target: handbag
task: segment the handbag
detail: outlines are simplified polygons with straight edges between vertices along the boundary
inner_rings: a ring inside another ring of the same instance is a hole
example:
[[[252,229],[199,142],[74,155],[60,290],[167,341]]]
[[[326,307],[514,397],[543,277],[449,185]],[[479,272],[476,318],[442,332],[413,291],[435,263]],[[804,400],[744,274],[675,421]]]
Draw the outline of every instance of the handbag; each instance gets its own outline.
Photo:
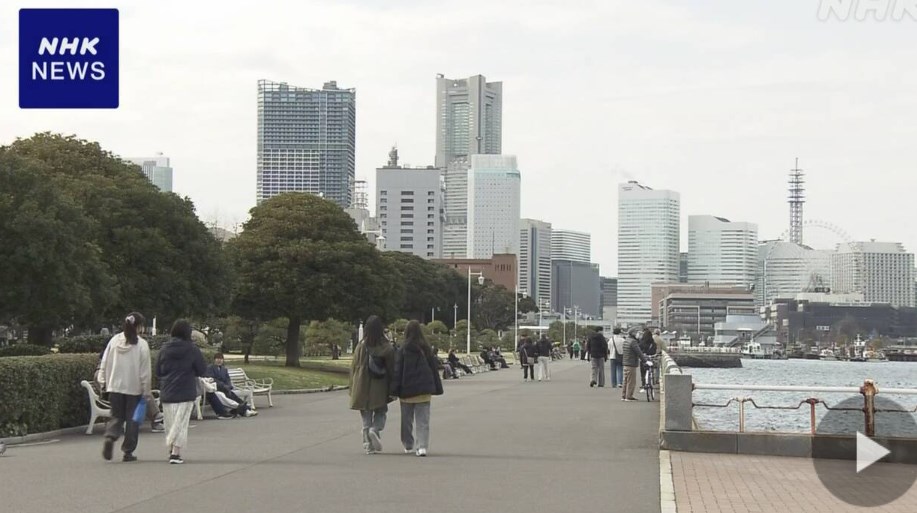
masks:
[[[132,421],[138,424],[142,424],[146,416],[147,403],[145,398],[141,397],[138,402],[133,413],[132,417]]]
[[[367,368],[371,377],[377,379],[384,379],[387,375],[386,369],[384,362],[380,362],[381,359],[372,355],[368,347],[364,347],[366,354],[366,362]]]

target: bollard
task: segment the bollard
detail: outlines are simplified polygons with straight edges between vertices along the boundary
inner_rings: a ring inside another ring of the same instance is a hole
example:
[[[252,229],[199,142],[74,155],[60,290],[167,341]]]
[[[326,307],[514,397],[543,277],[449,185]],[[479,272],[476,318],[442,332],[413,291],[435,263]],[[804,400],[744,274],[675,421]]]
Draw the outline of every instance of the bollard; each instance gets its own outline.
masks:
[[[864,406],[863,410],[865,419],[865,435],[869,437],[875,437],[875,395],[879,392],[874,380],[866,379],[859,392],[864,396]]]
[[[816,433],[816,413],[815,408],[819,401],[817,398],[807,398],[804,402],[810,405],[810,432],[813,437]]]
[[[739,432],[744,434],[745,430],[745,403],[748,398],[738,397],[736,399],[739,404]]]

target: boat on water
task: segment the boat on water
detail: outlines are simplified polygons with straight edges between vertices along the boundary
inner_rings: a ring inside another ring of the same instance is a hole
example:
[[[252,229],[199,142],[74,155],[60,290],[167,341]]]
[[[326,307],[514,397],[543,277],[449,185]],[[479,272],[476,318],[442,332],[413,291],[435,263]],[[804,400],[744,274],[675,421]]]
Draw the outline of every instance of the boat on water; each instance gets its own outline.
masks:
[[[878,362],[884,362],[888,361],[884,353],[880,351],[867,351],[863,353],[863,358],[865,362],[869,362],[873,363]]]
[[[818,359],[825,361],[836,361],[838,360],[837,356],[833,350],[825,348],[827,349],[823,349],[819,352]]]

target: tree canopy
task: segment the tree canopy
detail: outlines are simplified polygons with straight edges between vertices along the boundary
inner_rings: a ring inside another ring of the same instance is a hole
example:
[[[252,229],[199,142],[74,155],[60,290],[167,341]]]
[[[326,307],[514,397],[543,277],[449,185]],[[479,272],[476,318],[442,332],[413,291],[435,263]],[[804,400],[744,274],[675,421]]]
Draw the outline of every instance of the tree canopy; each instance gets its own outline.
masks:
[[[234,309],[243,316],[267,319],[286,316],[289,320],[286,348],[286,366],[300,366],[299,325],[306,319],[335,319],[355,322],[372,314],[392,319],[397,311],[396,298],[401,297],[403,287],[400,281],[392,278],[394,269],[386,258],[359,233],[352,219],[338,206],[332,202],[307,193],[285,193],[266,200],[251,210],[251,218],[244,226],[243,232],[229,243],[235,267],[237,285]]]
[[[6,296],[6,302],[20,302],[33,311],[16,315],[30,319],[30,335],[39,334],[44,342],[50,341],[50,330],[72,324],[85,327],[118,321],[126,311],[138,310],[149,316],[161,316],[165,322],[180,316],[204,316],[218,310],[228,302],[229,272],[219,244],[197,217],[190,199],[161,192],[144,177],[138,166],[126,163],[93,143],[73,137],[42,133],[0,148],[0,161],[9,181],[0,191],[5,206],[18,211],[17,216],[0,216],[0,231],[31,235],[16,245],[22,254],[44,255],[43,259],[30,263],[33,275],[43,266],[62,292],[61,296],[75,299],[74,308],[53,308],[64,315],[49,315],[48,303],[32,301],[23,287]],[[59,244],[52,246],[44,239],[52,225],[47,223],[25,232],[24,216],[39,197],[41,206],[46,211],[40,219],[67,218],[58,228],[67,228],[68,235],[54,235]],[[69,255],[88,266],[81,272],[61,274],[72,263],[62,263]],[[11,310],[0,305],[0,317],[14,315]],[[46,185],[36,184],[36,177]]]

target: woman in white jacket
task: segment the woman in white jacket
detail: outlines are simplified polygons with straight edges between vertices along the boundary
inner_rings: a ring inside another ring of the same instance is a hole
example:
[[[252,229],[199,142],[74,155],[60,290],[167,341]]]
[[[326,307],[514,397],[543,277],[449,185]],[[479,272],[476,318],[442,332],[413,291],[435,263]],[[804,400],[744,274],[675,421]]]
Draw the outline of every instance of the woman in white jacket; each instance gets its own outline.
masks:
[[[133,421],[133,414],[141,397],[146,398],[148,404],[154,404],[151,392],[151,360],[149,346],[146,340],[138,336],[143,332],[144,318],[140,313],[132,312],[124,319],[122,332],[111,338],[104,352],[100,368],[100,382],[109,393],[111,408],[111,418],[106,426],[103,454],[104,459],[111,461],[114,443],[124,434],[124,440],[121,447],[123,454],[123,461],[128,462],[137,461],[133,453],[138,445],[139,425]]]

